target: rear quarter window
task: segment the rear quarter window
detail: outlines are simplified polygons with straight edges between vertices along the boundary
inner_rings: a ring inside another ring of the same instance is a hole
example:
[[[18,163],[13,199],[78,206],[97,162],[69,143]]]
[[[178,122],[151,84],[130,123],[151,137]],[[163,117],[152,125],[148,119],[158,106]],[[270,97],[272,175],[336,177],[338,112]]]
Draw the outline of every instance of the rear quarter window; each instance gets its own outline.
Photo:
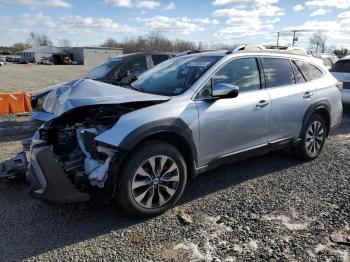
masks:
[[[306,62],[298,60],[294,62],[296,63],[296,64],[304,76],[307,81],[309,81],[317,79],[321,77],[323,73],[322,72],[322,71],[315,66],[307,62]]]

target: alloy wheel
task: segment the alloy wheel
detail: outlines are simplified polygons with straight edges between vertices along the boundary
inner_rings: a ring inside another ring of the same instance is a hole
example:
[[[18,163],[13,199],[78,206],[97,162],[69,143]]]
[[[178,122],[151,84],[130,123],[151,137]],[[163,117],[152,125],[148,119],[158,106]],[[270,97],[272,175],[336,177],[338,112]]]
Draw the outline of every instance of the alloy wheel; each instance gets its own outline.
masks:
[[[305,148],[309,155],[313,157],[317,155],[322,149],[325,139],[325,131],[323,126],[321,122],[317,121],[313,121],[315,122],[312,122],[308,129],[306,133],[305,146]]]
[[[139,205],[145,208],[159,208],[165,205],[175,194],[180,180],[179,167],[173,159],[164,155],[158,155],[150,158],[145,161],[137,168],[132,181],[131,188],[134,199]]]

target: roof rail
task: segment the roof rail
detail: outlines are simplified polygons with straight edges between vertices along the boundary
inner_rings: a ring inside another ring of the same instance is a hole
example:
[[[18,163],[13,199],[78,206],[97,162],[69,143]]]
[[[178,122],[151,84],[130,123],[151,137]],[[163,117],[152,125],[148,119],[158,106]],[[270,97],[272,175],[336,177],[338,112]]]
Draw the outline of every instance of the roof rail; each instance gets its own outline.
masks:
[[[178,53],[175,55],[176,57],[181,56],[192,54],[200,53],[203,51],[199,50],[195,49],[196,50],[189,50]]]
[[[232,54],[233,52],[240,51],[261,51],[267,49],[264,46],[260,45],[253,45],[243,44],[245,45],[240,45],[232,48],[227,51],[226,54]]]

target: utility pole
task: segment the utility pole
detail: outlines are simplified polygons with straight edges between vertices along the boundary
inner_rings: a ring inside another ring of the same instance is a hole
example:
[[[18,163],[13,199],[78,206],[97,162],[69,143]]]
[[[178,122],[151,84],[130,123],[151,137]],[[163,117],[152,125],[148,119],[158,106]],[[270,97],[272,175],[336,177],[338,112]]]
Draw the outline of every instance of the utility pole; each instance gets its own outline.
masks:
[[[277,32],[277,48],[279,46],[279,42],[280,32]]]
[[[292,46],[296,45],[295,44],[296,38],[296,30],[291,31],[293,32],[293,39]]]

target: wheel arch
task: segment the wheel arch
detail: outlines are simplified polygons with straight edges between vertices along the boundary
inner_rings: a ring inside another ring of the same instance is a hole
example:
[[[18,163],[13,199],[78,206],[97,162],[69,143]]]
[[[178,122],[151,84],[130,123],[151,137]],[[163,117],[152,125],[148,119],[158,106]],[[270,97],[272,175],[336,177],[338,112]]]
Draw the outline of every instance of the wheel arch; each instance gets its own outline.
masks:
[[[119,146],[121,148],[129,152],[136,148],[140,144],[149,140],[159,140],[170,144],[179,150],[183,156],[186,163],[191,176],[195,176],[197,172],[195,172],[198,159],[197,155],[197,149],[193,139],[193,134],[190,128],[183,120],[179,119],[169,118],[169,119],[157,121],[150,123],[144,125],[136,129],[123,139]]]
[[[317,114],[321,115],[325,121],[326,122],[327,132],[327,136],[328,136],[330,131],[331,117],[331,107],[329,102],[325,99],[321,100],[320,100],[311,105],[306,112],[303,119],[303,125],[301,131],[299,135],[299,139],[301,137],[302,133],[305,128],[308,121],[312,115]]]

